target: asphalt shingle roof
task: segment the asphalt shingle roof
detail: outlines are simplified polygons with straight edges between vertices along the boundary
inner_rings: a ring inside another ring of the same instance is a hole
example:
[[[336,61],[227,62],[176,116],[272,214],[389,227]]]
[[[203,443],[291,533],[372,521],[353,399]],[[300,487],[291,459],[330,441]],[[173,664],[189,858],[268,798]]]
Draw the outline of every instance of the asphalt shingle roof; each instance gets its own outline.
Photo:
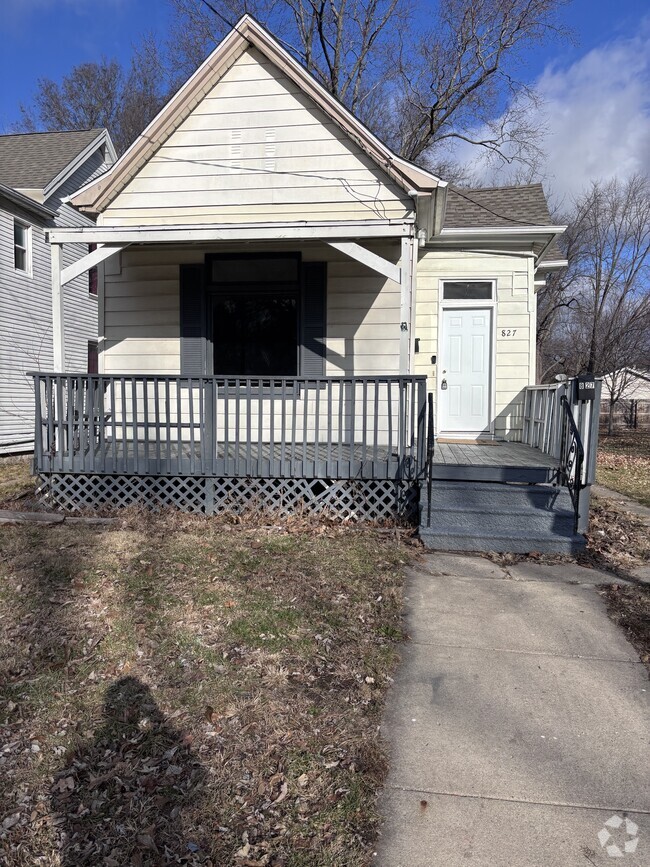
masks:
[[[548,225],[552,223],[545,195],[541,183],[528,185],[473,189],[463,189],[450,187],[448,191],[446,213],[444,224],[445,228],[466,228],[515,226],[523,224],[528,225]]]
[[[82,151],[101,133],[101,128],[92,130],[34,133],[16,134],[0,136],[0,182],[15,189],[43,189]]]

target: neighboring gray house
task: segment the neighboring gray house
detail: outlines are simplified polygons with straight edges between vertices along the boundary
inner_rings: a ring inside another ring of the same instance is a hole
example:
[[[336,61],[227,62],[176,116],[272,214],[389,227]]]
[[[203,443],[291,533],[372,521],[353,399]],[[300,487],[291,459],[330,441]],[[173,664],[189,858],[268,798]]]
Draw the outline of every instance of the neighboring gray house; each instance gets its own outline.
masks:
[[[34,434],[34,404],[33,385],[25,372],[33,370],[50,370],[54,369],[51,263],[51,250],[45,236],[47,229],[92,226],[94,222],[67,203],[66,197],[107,169],[117,157],[106,129],[80,131],[35,133],[0,136],[0,454],[32,450]],[[96,271],[82,274],[66,285],[62,297],[65,338],[65,368],[86,371],[96,363],[97,339],[97,300]],[[74,244],[65,249],[62,266],[68,266],[90,251],[87,244]]]

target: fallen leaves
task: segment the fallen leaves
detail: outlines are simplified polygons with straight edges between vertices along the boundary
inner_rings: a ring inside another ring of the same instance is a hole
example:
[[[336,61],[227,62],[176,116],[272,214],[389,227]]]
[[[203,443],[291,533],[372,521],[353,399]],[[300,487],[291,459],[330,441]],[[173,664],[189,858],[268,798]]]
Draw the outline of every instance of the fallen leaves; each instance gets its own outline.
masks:
[[[399,636],[401,568],[395,536],[340,528],[233,526],[176,516],[120,529],[66,528],[11,529],[0,540],[0,591],[5,593],[0,621],[0,681],[8,684],[8,693],[0,692],[0,782],[11,811],[0,823],[0,862],[30,864],[59,850],[74,865],[149,867],[161,863],[282,867],[298,852],[307,863],[363,864],[375,827],[374,792],[385,771],[377,741],[377,712],[394,660],[385,628]],[[125,677],[150,686],[145,702],[109,711],[106,696]]]

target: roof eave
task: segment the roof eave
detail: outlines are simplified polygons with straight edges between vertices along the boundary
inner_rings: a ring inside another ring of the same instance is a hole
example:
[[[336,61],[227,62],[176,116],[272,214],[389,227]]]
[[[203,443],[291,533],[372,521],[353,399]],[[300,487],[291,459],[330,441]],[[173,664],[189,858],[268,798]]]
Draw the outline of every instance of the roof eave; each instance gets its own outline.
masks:
[[[19,206],[46,219],[52,219],[57,216],[56,212],[38,203],[33,199],[23,194],[12,188],[0,183],[0,194],[10,201]]]

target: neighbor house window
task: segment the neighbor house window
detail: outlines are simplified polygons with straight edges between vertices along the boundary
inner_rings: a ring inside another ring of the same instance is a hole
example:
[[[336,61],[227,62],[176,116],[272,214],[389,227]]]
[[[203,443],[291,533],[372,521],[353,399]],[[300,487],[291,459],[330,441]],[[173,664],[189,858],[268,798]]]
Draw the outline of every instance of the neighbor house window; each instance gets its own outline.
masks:
[[[97,267],[93,267],[88,270],[88,290],[90,295],[97,296],[98,292],[98,272]],[[88,253],[90,253],[97,249],[97,245],[94,243],[88,244]]]
[[[443,286],[443,300],[492,300],[493,296],[493,285],[492,281],[444,281]]]
[[[15,269],[30,274],[31,272],[31,226],[14,219],[14,265]]]
[[[88,341],[87,356],[87,372],[90,374],[98,374],[98,341]]]

